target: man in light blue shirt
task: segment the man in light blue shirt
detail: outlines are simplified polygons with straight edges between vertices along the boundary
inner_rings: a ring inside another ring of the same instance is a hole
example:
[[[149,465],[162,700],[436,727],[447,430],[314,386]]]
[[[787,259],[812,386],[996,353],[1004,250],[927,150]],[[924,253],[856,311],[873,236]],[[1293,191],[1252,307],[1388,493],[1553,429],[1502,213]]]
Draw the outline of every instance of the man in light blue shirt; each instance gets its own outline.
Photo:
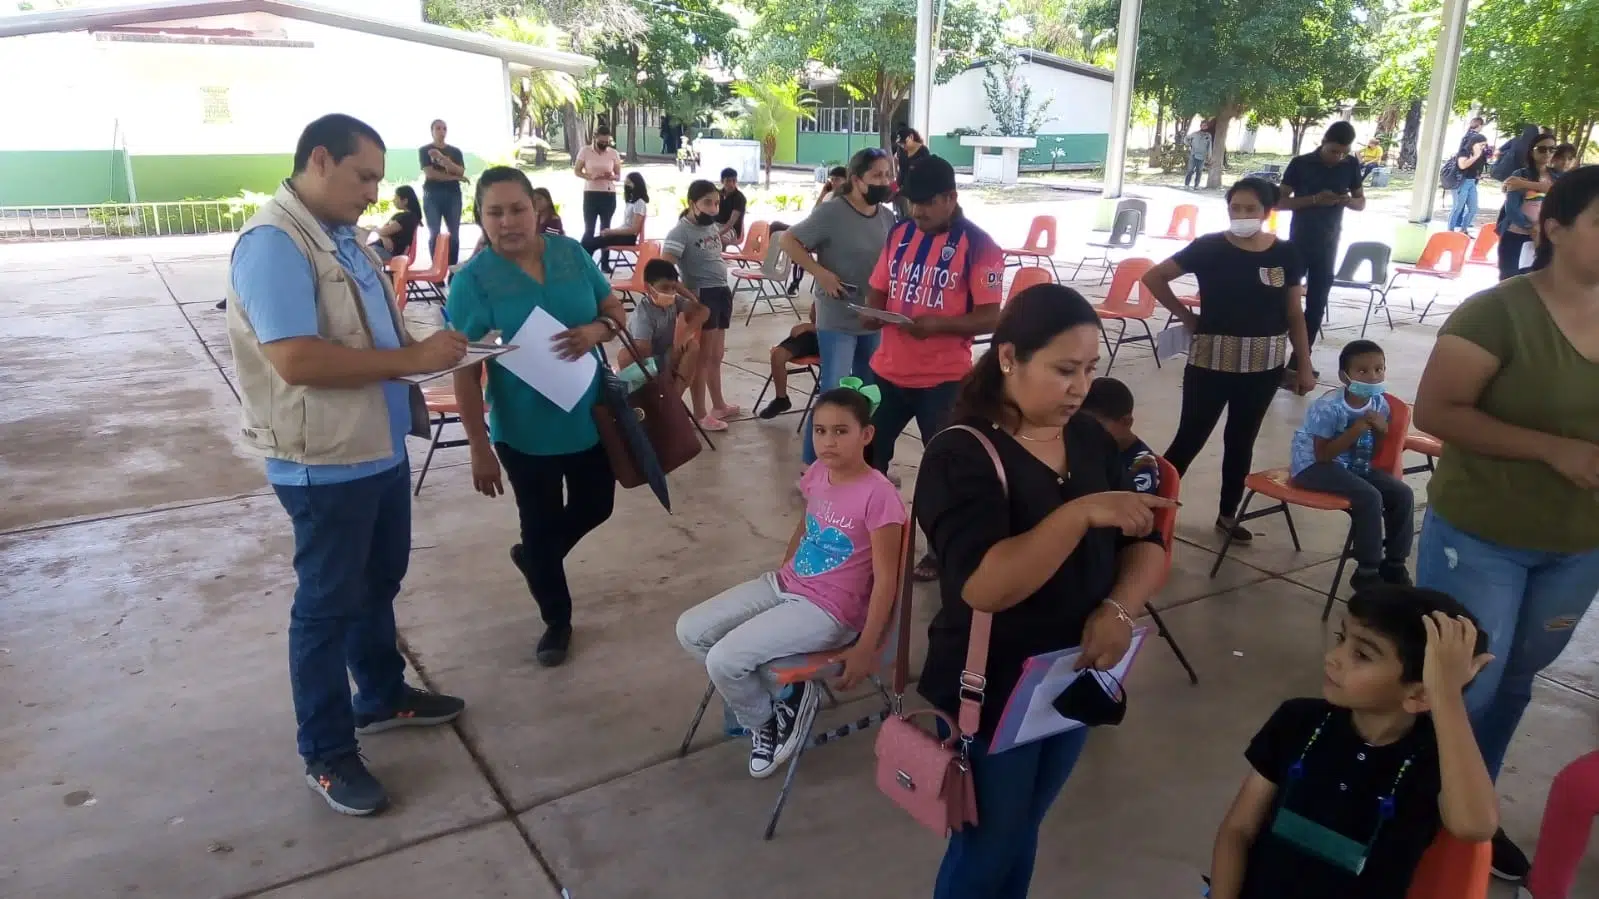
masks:
[[[452,721],[464,707],[462,700],[415,689],[404,681],[405,660],[398,650],[393,604],[407,569],[410,546],[410,480],[405,438],[414,425],[413,387],[397,377],[449,368],[465,355],[465,337],[447,330],[416,343],[405,336],[374,256],[361,246],[354,224],[374,198],[384,170],[383,142],[372,128],[348,116],[330,115],[310,124],[299,139],[291,178],[245,227],[231,258],[229,328],[242,393],[246,443],[266,460],[266,475],[293,523],[297,580],[289,633],[291,682],[307,783],[336,810],[351,815],[373,814],[387,805],[387,794],[359,757],[356,734]],[[352,699],[346,669],[360,691]]]

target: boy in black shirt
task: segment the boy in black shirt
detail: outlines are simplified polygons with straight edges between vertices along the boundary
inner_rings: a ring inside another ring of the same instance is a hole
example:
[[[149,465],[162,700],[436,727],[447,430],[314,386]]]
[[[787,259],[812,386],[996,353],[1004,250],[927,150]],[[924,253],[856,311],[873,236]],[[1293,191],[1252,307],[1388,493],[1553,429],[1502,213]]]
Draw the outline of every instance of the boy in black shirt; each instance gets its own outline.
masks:
[[[1134,399],[1130,390],[1122,381],[1109,377],[1098,377],[1091,385],[1082,403],[1081,410],[1096,419],[1116,442],[1121,460],[1129,474],[1134,492],[1159,495],[1160,471],[1156,453],[1132,431]]]
[[[1210,895],[1215,899],[1404,899],[1418,862],[1442,826],[1461,841],[1478,842],[1492,839],[1498,825],[1497,797],[1468,721],[1462,690],[1488,661],[1486,634],[1479,632],[1469,612],[1447,594],[1422,588],[1384,585],[1355,593],[1336,643],[1326,654],[1322,697],[1285,701],[1250,744],[1246,756],[1253,767],[1218,832],[1213,855]]]

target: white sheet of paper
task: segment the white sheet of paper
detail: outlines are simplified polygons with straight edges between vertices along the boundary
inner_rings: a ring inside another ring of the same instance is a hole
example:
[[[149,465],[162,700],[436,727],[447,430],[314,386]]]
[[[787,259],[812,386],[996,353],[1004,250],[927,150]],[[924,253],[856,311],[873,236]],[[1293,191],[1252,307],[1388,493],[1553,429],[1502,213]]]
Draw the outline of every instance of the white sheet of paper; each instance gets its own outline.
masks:
[[[522,380],[564,411],[570,412],[587,393],[593,383],[598,363],[591,353],[572,361],[563,360],[555,352],[552,339],[567,328],[542,308],[536,308],[509,342],[517,348],[498,357],[499,364],[513,375]]]
[[[850,303],[848,307],[863,317],[875,319],[889,324],[902,325],[908,324],[912,321],[909,317],[902,314],[858,304]]]
[[[1529,241],[1521,247],[1518,263],[1519,269],[1528,269],[1533,265],[1536,255],[1535,241]]]
[[[1176,325],[1156,333],[1155,352],[1156,358],[1163,362],[1179,355],[1184,355],[1189,352],[1193,336],[1187,325]]]
[[[466,367],[483,362],[516,349],[516,346],[498,346],[482,343],[469,344],[466,355],[457,365],[440,371],[404,376],[397,380],[419,385]]]
[[[1074,681],[1085,673],[1071,668],[1081,653],[1066,653],[1056,660],[1031,696],[1029,706],[1016,735],[1016,744],[1019,745],[1057,733],[1061,733],[1083,726],[1080,722],[1064,718],[1053,707],[1054,700]],[[1122,659],[1109,673],[1124,683],[1131,665],[1148,631],[1142,628],[1134,633],[1129,649]]]

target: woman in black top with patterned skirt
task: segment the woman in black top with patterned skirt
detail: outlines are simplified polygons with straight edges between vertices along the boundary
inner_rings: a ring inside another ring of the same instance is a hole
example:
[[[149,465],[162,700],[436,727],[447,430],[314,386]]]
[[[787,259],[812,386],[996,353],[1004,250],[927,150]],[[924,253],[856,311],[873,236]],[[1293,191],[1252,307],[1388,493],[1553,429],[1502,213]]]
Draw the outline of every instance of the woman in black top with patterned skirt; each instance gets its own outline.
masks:
[[[1105,670],[1119,662],[1129,648],[1134,622],[1164,578],[1164,551],[1153,531],[1155,510],[1172,502],[1133,491],[1114,441],[1090,415],[1077,415],[1099,359],[1100,329],[1093,307],[1072,289],[1052,284],[1027,289],[1009,302],[989,349],[963,381],[954,420],[983,432],[997,452],[1006,474],[1003,485],[987,451],[973,433],[948,429],[929,442],[917,480],[914,510],[940,563],[941,607],[929,628],[929,647],[918,690],[936,707],[955,716],[974,609],[993,613],[979,731],[971,749],[979,823],[952,836],[937,878],[934,899],[1023,899],[1028,892],[1040,823],[1073,768],[1087,737],[1084,727],[990,755],[986,750],[1028,657],[1081,645],[1083,665]]]
[[[1225,409],[1228,418],[1224,431],[1221,487],[1216,528],[1240,543],[1252,540],[1252,534],[1234,520],[1252,462],[1253,445],[1270,404],[1283,382],[1290,347],[1299,358],[1309,359],[1309,344],[1303,305],[1306,266],[1297,248],[1262,228],[1279,195],[1278,187],[1263,179],[1245,177],[1227,191],[1230,230],[1201,237],[1145,274],[1142,285],[1194,334],[1184,374],[1179,426],[1164,456],[1182,476],[1204,447]],[[1185,274],[1193,274],[1199,285],[1201,309],[1197,314],[1183,305],[1174,294],[1170,283]],[[1314,373],[1307,363],[1290,376],[1293,389],[1302,396],[1316,386]]]

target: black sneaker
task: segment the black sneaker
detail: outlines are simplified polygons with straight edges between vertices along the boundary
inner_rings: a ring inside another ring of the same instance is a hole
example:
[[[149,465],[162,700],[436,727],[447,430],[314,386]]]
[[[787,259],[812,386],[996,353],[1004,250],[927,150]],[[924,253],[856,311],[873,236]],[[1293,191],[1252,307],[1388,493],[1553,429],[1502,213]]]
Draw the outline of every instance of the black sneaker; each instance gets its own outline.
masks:
[[[1388,584],[1403,586],[1414,586],[1413,581],[1404,562],[1397,560],[1385,560],[1378,569],[1382,581]]]
[[[1492,852],[1491,872],[1496,879],[1517,883],[1523,882],[1529,874],[1530,864],[1526,856],[1510,839],[1500,828],[1491,840]]]
[[[749,774],[758,779],[767,777],[778,767],[773,759],[777,744],[776,720],[774,719],[750,731],[751,746],[748,767]]]
[[[536,659],[543,667],[555,667],[563,664],[567,657],[572,635],[571,625],[550,626],[536,645]]]
[[[367,769],[360,755],[353,752],[333,760],[311,762],[306,765],[305,779],[308,785],[322,797],[338,813],[353,816],[370,816],[388,807],[387,793],[379,782]]]
[[[758,413],[758,417],[763,420],[770,420],[792,409],[792,402],[785,396],[781,396],[774,399],[763,409]]]
[[[1227,517],[1218,517],[1215,523],[1215,528],[1224,535],[1229,535],[1234,543],[1251,543],[1254,535],[1244,526]]]
[[[1358,592],[1387,583],[1378,569],[1367,569],[1357,568],[1351,575],[1349,579],[1349,586],[1352,591]]]
[[[810,681],[794,687],[787,698],[781,698],[774,702],[774,720],[776,728],[776,747],[772,763],[774,768],[793,756],[806,736],[819,704],[819,690],[816,684]]]
[[[224,298],[216,303],[214,308],[218,310],[226,310],[228,302],[226,298]]]
[[[378,733],[398,727],[413,726],[431,726],[447,723],[455,719],[465,708],[464,701],[456,697],[428,692],[406,685],[400,701],[387,717],[373,718],[356,715],[356,733],[363,735]]]

